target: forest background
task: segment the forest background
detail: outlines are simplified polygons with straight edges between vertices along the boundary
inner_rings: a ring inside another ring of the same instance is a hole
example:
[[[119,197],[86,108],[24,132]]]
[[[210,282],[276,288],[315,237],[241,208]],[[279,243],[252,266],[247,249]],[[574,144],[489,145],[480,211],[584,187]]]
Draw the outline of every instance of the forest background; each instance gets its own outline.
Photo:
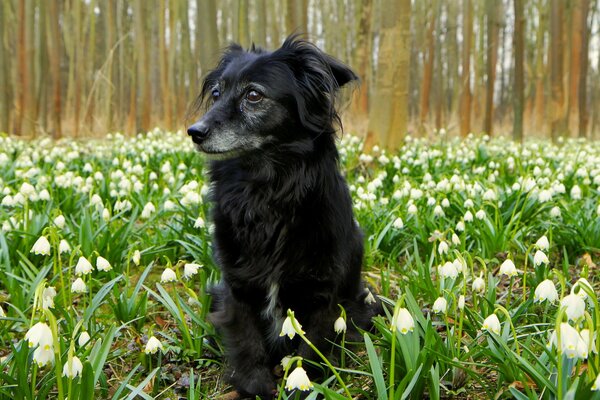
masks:
[[[297,31],[329,53],[352,66],[361,78],[361,84],[346,107],[346,130],[367,136],[367,147],[377,143],[390,148],[398,147],[406,134],[432,136],[444,129],[448,134],[466,136],[469,132],[512,135],[517,141],[530,136],[600,138],[600,1],[594,0],[254,0],[3,0],[0,4],[0,131],[28,137],[48,134],[56,138],[98,136],[115,131],[131,134],[159,127],[168,130],[185,129],[187,109],[199,92],[201,77],[216,64],[221,50],[230,42],[276,49],[287,35]]]

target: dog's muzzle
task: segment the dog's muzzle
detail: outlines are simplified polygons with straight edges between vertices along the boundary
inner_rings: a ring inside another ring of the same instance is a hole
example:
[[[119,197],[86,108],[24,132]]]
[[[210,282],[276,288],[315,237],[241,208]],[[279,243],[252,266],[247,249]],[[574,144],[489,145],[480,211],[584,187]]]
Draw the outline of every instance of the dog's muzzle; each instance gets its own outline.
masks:
[[[210,132],[209,126],[205,122],[201,120],[188,128],[187,132],[194,142],[199,144],[200,143],[209,136]]]

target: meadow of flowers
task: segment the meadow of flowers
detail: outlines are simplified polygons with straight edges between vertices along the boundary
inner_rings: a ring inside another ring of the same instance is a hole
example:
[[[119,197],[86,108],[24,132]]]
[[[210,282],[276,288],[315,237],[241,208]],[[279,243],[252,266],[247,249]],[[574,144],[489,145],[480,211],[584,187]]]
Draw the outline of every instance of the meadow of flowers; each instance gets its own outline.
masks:
[[[600,399],[600,310],[597,293],[600,246],[600,144],[571,139],[556,144],[536,140],[522,145],[498,138],[470,137],[462,141],[445,137],[442,130],[432,142],[408,138],[399,153],[387,153],[376,148],[363,154],[361,140],[346,133],[340,142],[341,163],[354,199],[356,217],[365,234],[365,277],[386,304],[386,314],[376,318],[374,331],[364,333],[365,344],[349,346],[342,338],[343,354],[335,363],[322,356],[326,379],[309,381],[301,364],[310,362],[291,355],[282,361],[280,398],[293,398],[300,389],[313,398],[347,399],[496,398],[538,399],[571,398]],[[208,191],[203,162],[183,133],[155,131],[129,138],[114,133],[101,140],[71,141],[0,139],[0,399],[67,398],[216,398],[230,390],[220,379],[223,350],[218,336],[207,319],[210,301],[206,288],[219,279],[219,272],[211,257]],[[301,324],[290,311],[282,335],[302,335]],[[347,324],[343,310],[333,328],[343,338]]]

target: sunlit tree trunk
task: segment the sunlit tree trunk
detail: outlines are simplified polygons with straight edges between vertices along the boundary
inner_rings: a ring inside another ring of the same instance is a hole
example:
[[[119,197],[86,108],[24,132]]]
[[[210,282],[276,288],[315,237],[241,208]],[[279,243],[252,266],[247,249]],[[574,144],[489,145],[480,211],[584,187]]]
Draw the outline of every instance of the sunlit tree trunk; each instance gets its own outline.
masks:
[[[0,91],[0,132],[10,132],[10,112],[11,108],[10,103],[9,79],[8,74],[10,64],[6,62],[0,62],[0,88],[3,88]],[[4,3],[0,4],[0,60],[9,60],[8,50],[5,45],[6,41],[5,29],[9,23],[6,11],[8,5]]]
[[[563,82],[563,48],[564,44],[563,29],[563,9],[565,4],[560,0],[551,0],[550,19],[550,40],[549,61],[550,65],[551,99],[550,130],[552,139],[556,140],[559,136],[564,135],[567,131],[565,110],[566,112],[566,106]]]
[[[267,45],[267,11],[266,0],[255,0],[256,13],[257,17],[254,33],[252,40],[258,45],[263,46],[263,47]]]
[[[48,3],[47,34],[47,44],[49,51],[49,64],[52,81],[52,102],[51,117],[53,125],[52,130],[52,134],[54,138],[60,138],[62,134],[61,86],[60,66],[61,58],[61,46],[60,35],[59,14],[57,2],[52,1]]]
[[[464,137],[471,131],[471,99],[470,76],[470,63],[472,46],[473,28],[473,13],[471,0],[463,0],[463,23],[462,30],[463,42],[462,57],[461,96],[459,115],[460,127],[460,134]]]
[[[581,11],[579,25],[581,40],[580,66],[579,78],[578,101],[578,133],[579,137],[587,137],[588,114],[587,99],[587,84],[589,49],[589,34],[587,21],[589,9],[589,0],[581,0]]]
[[[513,139],[519,141],[523,141],[523,124],[524,102],[524,47],[525,27],[524,0],[513,0],[515,20],[514,43],[513,45],[515,57],[514,58],[515,67],[514,84],[514,102]]]
[[[434,31],[435,33],[437,6],[438,0],[434,0],[430,6],[428,23],[426,37],[426,45],[427,55],[425,63],[423,67],[423,77],[421,82],[420,113],[419,121],[421,133],[424,133],[425,125],[429,112],[430,94],[433,76],[433,71],[435,55],[435,42]]]
[[[145,43],[145,37],[146,33],[145,24],[146,19],[145,14],[145,3],[141,0],[135,0],[133,4],[134,30],[136,47],[137,61],[136,66],[138,78],[137,83],[139,90],[139,95],[138,99],[140,107],[139,124],[136,124],[136,131],[147,131],[150,127],[150,114],[151,110],[150,95],[150,84],[148,68],[148,48]],[[175,35],[174,31],[170,34]]]
[[[201,74],[205,76],[209,69],[214,67],[218,56],[219,42],[217,26],[217,15],[216,0],[197,0],[198,12],[198,16],[197,31],[200,35],[198,41],[200,53],[198,55],[201,67]]]
[[[499,30],[498,24],[499,0],[486,0],[487,28],[487,56],[486,63],[487,67],[486,78],[486,87],[485,110],[484,124],[483,129],[487,134],[492,135],[493,123],[494,101],[494,92],[496,73],[496,68],[498,52],[498,36]]]
[[[371,70],[370,66],[371,62],[372,45],[371,30],[371,17],[373,0],[359,0],[359,11],[360,15],[358,24],[356,49],[353,63],[361,80],[361,84],[360,89],[355,92],[352,110],[354,114],[358,114],[359,117],[367,117],[369,110],[369,89],[370,91]]]
[[[546,68],[544,64],[545,44],[545,35],[547,15],[546,11],[541,0],[538,3],[538,29],[536,35],[536,51],[535,74],[535,100],[534,104],[535,116],[535,127],[540,130],[545,124],[545,104],[544,81]]]

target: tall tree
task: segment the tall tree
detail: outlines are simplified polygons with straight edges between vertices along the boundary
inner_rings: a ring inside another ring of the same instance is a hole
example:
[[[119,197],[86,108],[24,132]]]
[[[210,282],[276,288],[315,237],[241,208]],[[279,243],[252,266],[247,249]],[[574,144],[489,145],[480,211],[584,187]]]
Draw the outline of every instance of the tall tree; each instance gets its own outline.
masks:
[[[513,140],[523,141],[523,125],[524,103],[524,58],[525,36],[525,25],[524,0],[513,0],[515,20],[514,41],[514,52],[515,56],[514,61],[515,68],[514,79],[514,98],[513,135]]]
[[[588,116],[587,97],[587,80],[589,60],[589,29],[587,21],[589,10],[589,0],[581,0],[581,10],[580,19],[578,24],[580,30],[579,34],[581,38],[580,67],[579,77],[578,102],[578,133],[579,137],[587,137]]]
[[[542,0],[538,0],[537,6],[538,24],[535,43],[536,43],[535,80],[535,97],[534,106],[535,118],[531,118],[535,121],[535,126],[539,129],[544,126],[545,116],[545,93],[544,89],[545,73],[546,69],[544,64],[545,48],[545,34],[548,16],[547,12]]]
[[[438,5],[438,0],[433,0],[430,5],[428,23],[426,30],[426,60],[423,67],[423,77],[421,82],[420,99],[420,115],[419,119],[421,132],[423,133],[424,129],[424,125],[429,114],[430,93],[433,77],[433,71],[435,55],[435,35],[434,35],[436,24]]]
[[[463,0],[463,21],[462,30],[463,42],[462,57],[461,96],[459,113],[460,133],[464,138],[471,130],[471,97],[470,78],[471,72],[470,65],[472,45],[473,29],[473,13],[471,0]]]
[[[148,56],[148,47],[145,43],[146,31],[145,3],[141,0],[135,0],[133,4],[134,30],[136,46],[137,61],[136,66],[138,78],[137,85],[139,89],[139,94],[138,99],[140,107],[140,114],[139,123],[136,123],[136,131],[147,131],[150,127],[151,100],[150,93],[150,84]],[[170,34],[175,35],[174,30]]]
[[[197,55],[201,68],[201,74],[205,76],[208,71],[215,63],[218,56],[219,40],[217,26],[217,11],[216,0],[197,0],[197,7],[196,42],[198,44],[199,52]]]
[[[308,32],[308,20],[307,16],[308,10],[308,0],[285,0],[286,8],[285,14],[285,18],[287,34],[294,32],[305,34]]]
[[[8,73],[10,65],[8,62],[0,62],[0,86],[3,90],[0,90],[0,132],[10,132],[10,117],[11,103],[9,87],[9,78]],[[5,32],[6,27],[9,23],[7,12],[8,4],[5,2],[0,5],[0,59],[5,60],[9,60],[8,50],[4,44],[8,41],[4,38],[7,36]]]
[[[551,136],[553,140],[566,133],[567,129],[566,117],[565,113],[566,109],[563,80],[563,61],[563,48],[564,44],[563,29],[564,25],[563,16],[565,3],[560,0],[550,0],[550,45],[549,56],[550,70],[551,92],[551,106],[550,129]]]
[[[52,1],[48,3],[48,16],[47,24],[48,32],[46,36],[47,40],[47,45],[49,50],[50,72],[52,79],[52,109],[51,113],[53,126],[52,131],[53,137],[58,138],[62,136],[62,131],[61,104],[62,100],[61,95],[61,88],[62,84],[60,72],[61,52],[60,30],[59,19],[59,12],[57,2]]]
[[[357,9],[359,13],[355,55],[354,60],[356,71],[361,80],[361,85],[360,90],[356,91],[355,99],[353,102],[353,111],[360,116],[365,117],[368,115],[369,94],[371,79],[371,68],[372,40],[371,36],[372,8],[373,0],[359,0],[359,6]]]
[[[498,53],[498,47],[499,25],[498,21],[500,9],[500,0],[486,0],[487,35],[486,79],[486,88],[485,113],[483,131],[491,136],[493,125],[494,99],[494,92],[496,77],[496,68]]]

